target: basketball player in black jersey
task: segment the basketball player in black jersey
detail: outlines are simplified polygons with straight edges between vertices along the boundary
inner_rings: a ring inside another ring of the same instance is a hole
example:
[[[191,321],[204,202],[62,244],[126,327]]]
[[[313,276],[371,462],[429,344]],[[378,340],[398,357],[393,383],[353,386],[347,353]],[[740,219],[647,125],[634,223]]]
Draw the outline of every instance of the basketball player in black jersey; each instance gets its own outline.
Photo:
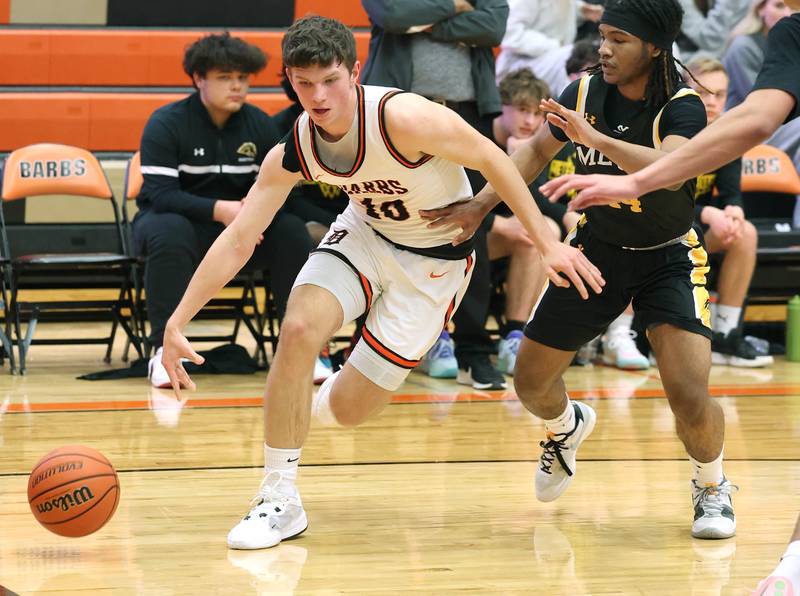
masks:
[[[575,188],[581,191],[569,206],[579,210],[598,205],[603,205],[620,198],[639,197],[654,189],[661,188],[719,168],[768,138],[784,123],[800,117],[800,12],[780,20],[770,32],[764,63],[754,86],[744,102],[724,114],[698,136],[656,164],[625,176],[566,176],[543,187],[543,191],[553,200]],[[755,594],[759,596],[790,596],[800,594],[800,518],[799,516],[790,542],[779,564],[768,578],[760,584]],[[786,4],[792,9],[800,11],[800,0],[786,0]]]
[[[692,481],[694,512],[692,535],[701,538],[727,538],[735,534],[735,521],[730,494],[733,487],[722,473],[724,417],[720,406],[708,397],[711,334],[705,276],[709,269],[700,231],[694,228],[694,184],[692,180],[644,196],[587,210],[570,241],[600,268],[608,282],[602,294],[580,302],[551,283],[541,296],[519,352],[514,379],[518,397],[532,413],[544,419],[547,435],[536,475],[536,496],[550,502],[564,492],[575,475],[575,450],[594,428],[595,413],[587,404],[569,401],[562,376],[579,347],[603,331],[631,302],[648,331],[679,436],[687,450],[695,472]],[[601,21],[600,64],[585,77],[572,83],[557,101],[543,101],[550,123],[511,157],[529,183],[570,138],[577,148],[577,172],[621,175],[655,164],[706,126],[706,115],[700,98],[682,82],[670,49],[681,27],[682,11],[676,0],[610,0]],[[460,205],[427,213],[434,223],[456,222],[465,230],[459,240],[468,236],[482,212],[499,200],[487,186],[472,205]]]

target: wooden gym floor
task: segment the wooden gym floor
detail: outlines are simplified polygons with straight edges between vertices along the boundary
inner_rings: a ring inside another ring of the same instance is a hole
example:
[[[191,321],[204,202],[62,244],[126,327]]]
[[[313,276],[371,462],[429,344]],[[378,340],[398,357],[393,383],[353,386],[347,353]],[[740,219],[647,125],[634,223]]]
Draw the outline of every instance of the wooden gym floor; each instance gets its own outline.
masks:
[[[33,346],[26,378],[0,373],[0,585],[13,593],[176,594],[566,594],[745,595],[773,568],[782,553],[800,506],[800,365],[779,360],[770,369],[748,370],[714,367],[711,391],[726,411],[726,475],[742,489],[735,497],[739,535],[727,541],[699,541],[690,537],[689,471],[656,371],[625,372],[602,366],[569,369],[567,381],[573,397],[586,400],[598,411],[598,427],[580,450],[578,473],[569,491],[553,504],[536,502],[532,481],[542,433],[541,424],[521,408],[512,392],[481,392],[414,373],[382,416],[355,430],[313,429],[303,453],[299,484],[310,520],[309,530],[299,538],[264,551],[229,551],[224,543],[227,530],[244,514],[262,476],[261,397],[265,376],[197,376],[199,390],[181,405],[167,392],[151,390],[144,379],[89,382],[74,379],[78,374],[103,369],[102,348]],[[26,501],[27,471],[48,450],[67,443],[83,443],[103,451],[120,473],[122,497],[114,518],[98,534],[78,539],[61,538],[38,526]],[[42,325],[36,334],[59,333],[59,325]]]

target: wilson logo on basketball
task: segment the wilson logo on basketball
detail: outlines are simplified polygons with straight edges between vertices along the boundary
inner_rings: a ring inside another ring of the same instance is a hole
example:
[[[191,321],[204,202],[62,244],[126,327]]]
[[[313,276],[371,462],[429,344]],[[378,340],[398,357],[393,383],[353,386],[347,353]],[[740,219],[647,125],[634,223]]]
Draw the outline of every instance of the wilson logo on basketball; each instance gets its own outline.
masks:
[[[72,160],[45,160],[47,161],[36,160],[32,162],[26,161],[21,161],[19,165],[21,178],[62,178],[74,176],[83,176],[86,172],[86,161],[80,158]]]
[[[83,462],[79,461],[67,462],[52,466],[37,474],[31,481],[31,487],[34,488],[42,481],[54,475],[69,471],[79,470],[83,468]]]
[[[70,493],[68,492],[63,495],[56,497],[42,503],[38,503],[36,507],[39,513],[44,513],[59,509],[66,512],[73,507],[81,505],[95,498],[88,486],[83,486]]]

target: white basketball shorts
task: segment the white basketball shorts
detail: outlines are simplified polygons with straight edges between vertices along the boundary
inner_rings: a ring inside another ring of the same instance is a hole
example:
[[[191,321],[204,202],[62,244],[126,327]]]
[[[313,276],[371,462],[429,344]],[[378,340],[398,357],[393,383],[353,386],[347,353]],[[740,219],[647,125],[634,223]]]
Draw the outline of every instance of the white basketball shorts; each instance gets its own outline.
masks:
[[[474,252],[465,259],[447,260],[423,256],[396,247],[377,235],[373,229],[347,208],[337,219],[298,275],[293,286],[309,284],[326,289],[338,298],[344,313],[343,324],[348,324],[367,311],[362,336],[347,361],[376,384],[388,390],[396,390],[438,338],[461,301],[471,278],[475,256]]]

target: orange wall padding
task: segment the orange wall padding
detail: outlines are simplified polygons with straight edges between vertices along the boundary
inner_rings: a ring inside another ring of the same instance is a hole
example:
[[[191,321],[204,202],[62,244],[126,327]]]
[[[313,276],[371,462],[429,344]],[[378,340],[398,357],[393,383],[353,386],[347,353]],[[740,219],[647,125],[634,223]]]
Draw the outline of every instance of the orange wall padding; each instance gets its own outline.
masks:
[[[139,149],[140,137],[146,121],[155,109],[165,104],[183,98],[185,94],[157,93],[31,93],[2,93],[0,96],[0,151],[9,151],[29,144],[44,142],[69,144],[82,147],[92,151],[133,151]],[[290,105],[289,100],[281,93],[251,93],[247,100],[271,115]]]
[[[0,24],[8,24],[10,20],[10,0],[0,0]]]
[[[198,31],[64,29],[9,29],[0,31],[0,85],[119,86],[186,86],[191,84],[181,65],[185,47],[205,33]],[[233,32],[231,32],[258,46],[269,56],[266,68],[253,79],[253,86],[278,86],[281,78],[280,44],[284,32]],[[363,64],[368,53],[369,33],[359,32],[356,36],[358,56]]]
[[[366,13],[358,0],[295,0],[295,19],[299,18],[308,14],[316,14],[337,19],[351,27],[369,27],[370,23]]]

